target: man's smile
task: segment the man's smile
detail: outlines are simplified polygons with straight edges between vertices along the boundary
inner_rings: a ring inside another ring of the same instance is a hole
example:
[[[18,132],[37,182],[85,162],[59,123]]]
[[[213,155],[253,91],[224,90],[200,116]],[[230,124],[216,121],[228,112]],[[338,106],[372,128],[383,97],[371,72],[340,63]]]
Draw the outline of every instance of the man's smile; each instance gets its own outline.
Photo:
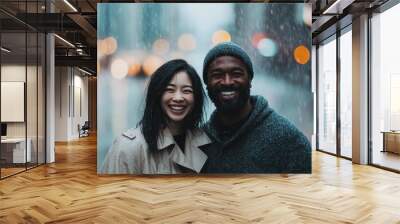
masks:
[[[239,93],[237,92],[239,91],[220,91],[219,93],[219,97],[223,99],[224,100],[229,100],[237,97]]]

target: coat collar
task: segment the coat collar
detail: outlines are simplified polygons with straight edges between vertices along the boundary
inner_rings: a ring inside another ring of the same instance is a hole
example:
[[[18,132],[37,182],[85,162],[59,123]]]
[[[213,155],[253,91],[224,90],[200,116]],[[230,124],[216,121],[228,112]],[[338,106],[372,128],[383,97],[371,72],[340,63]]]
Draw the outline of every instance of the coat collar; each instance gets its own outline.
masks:
[[[169,129],[170,128],[164,128],[160,133],[159,138],[157,140],[157,146],[158,150],[163,150],[169,147],[170,145],[175,144],[175,142],[172,134]]]
[[[192,170],[198,173],[200,172],[207,159],[207,155],[198,147],[211,143],[211,141],[204,131],[198,129],[191,131],[187,131],[185,141],[185,153],[179,148],[178,144],[176,144],[172,134],[168,128],[165,128],[162,132],[158,140],[157,144],[159,150],[166,150],[169,146],[174,145],[174,147],[171,152],[170,155],[171,160],[180,165],[187,168]]]

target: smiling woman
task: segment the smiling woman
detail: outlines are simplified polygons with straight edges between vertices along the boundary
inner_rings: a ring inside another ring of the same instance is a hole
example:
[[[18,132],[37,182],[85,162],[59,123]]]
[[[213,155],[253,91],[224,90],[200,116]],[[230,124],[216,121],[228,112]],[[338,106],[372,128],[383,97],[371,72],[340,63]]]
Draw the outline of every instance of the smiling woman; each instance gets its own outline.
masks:
[[[188,172],[200,172],[207,158],[200,148],[201,147],[209,144],[210,140],[204,132],[199,129],[202,122],[203,112],[204,92],[199,76],[196,72],[193,67],[183,60],[173,60],[166,63],[156,70],[152,76],[149,84],[146,99],[146,105],[143,117],[139,123],[139,127],[125,131],[122,135],[115,140],[108,153],[101,170],[101,174],[170,174]]]

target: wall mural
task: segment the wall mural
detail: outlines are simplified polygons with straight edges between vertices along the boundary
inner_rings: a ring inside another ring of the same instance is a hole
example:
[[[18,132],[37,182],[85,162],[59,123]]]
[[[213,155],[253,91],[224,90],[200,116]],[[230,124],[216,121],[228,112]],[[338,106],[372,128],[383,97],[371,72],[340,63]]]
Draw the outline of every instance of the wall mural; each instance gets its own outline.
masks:
[[[183,4],[169,3],[158,4],[148,3],[129,3],[111,4],[98,4],[98,145],[97,169],[99,174],[158,174],[199,173],[311,173],[311,148],[310,141],[313,130],[313,95],[311,91],[311,4],[226,3],[220,4],[190,3]]]

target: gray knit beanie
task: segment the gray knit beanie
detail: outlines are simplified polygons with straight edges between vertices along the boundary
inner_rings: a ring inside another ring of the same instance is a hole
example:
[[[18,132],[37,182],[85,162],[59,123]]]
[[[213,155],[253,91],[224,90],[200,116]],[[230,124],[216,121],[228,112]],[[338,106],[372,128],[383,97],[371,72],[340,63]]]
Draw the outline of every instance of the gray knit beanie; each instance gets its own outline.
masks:
[[[253,77],[253,68],[251,60],[248,54],[238,45],[232,42],[224,42],[217,45],[209,51],[204,60],[203,67],[203,80],[206,84],[207,82],[207,75],[208,67],[211,62],[218,57],[223,56],[231,56],[235,57],[239,59],[244,63],[247,68],[247,71],[249,75],[250,81]]]

